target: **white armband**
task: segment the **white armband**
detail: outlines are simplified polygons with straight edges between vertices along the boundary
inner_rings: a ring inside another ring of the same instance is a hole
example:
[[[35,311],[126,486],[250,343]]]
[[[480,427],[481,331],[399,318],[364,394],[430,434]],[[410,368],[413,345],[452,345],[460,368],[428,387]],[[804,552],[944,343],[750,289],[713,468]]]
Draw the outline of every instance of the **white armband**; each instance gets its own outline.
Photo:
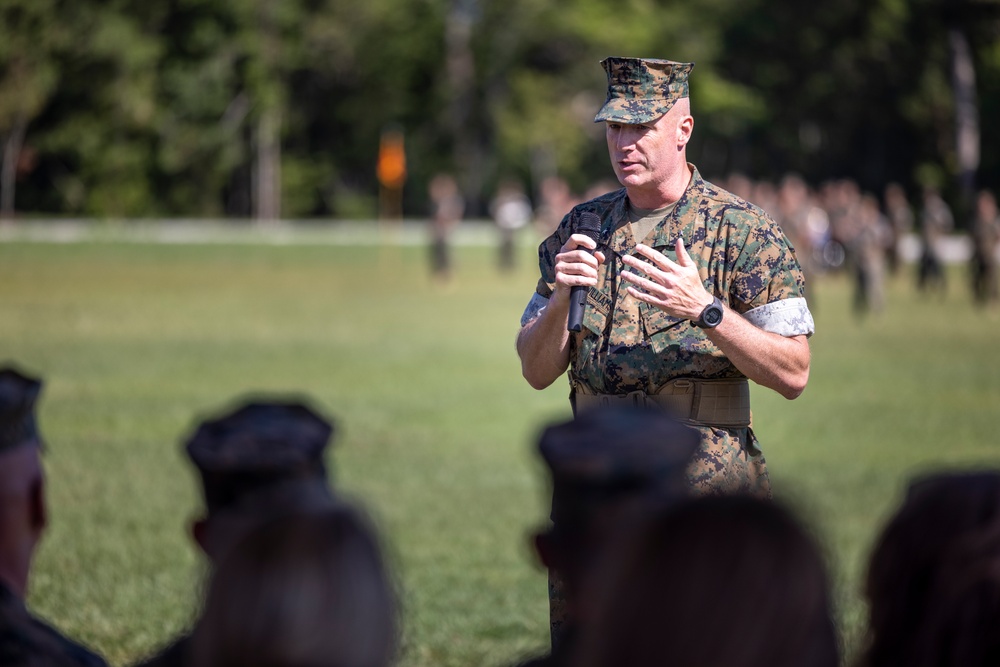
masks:
[[[520,323],[522,327],[540,315],[548,303],[548,298],[541,296],[536,291],[527,305],[522,315]]]
[[[743,314],[746,319],[759,328],[786,337],[801,335],[811,336],[815,331],[814,319],[809,309],[805,298],[797,297],[776,301],[753,309]]]

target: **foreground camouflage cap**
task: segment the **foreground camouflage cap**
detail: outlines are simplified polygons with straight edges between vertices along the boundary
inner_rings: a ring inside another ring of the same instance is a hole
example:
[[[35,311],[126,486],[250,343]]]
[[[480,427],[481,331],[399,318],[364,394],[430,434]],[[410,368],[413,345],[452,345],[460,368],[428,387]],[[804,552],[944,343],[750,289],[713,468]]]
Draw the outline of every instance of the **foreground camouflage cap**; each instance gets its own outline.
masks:
[[[627,124],[635,124],[651,122],[666,114],[677,100],[689,96],[688,75],[695,64],[675,62],[667,60],[611,57],[601,63],[607,74],[608,80],[607,99],[595,117],[594,122],[615,121]]]
[[[300,496],[313,497],[318,489],[322,496],[328,496],[324,453],[333,431],[332,425],[309,407],[299,402],[251,401],[222,416],[202,422],[187,443],[186,451],[202,476],[206,505],[211,512],[242,504],[250,497],[286,498],[293,504]]]
[[[38,442],[39,438],[34,411],[36,402],[40,394],[42,385],[40,381],[25,375],[12,367],[8,366],[0,368],[0,453],[29,442]]]
[[[544,431],[539,442],[540,454],[551,471],[553,487],[552,518],[556,525],[571,528],[586,523],[612,505],[639,498],[657,501],[667,501],[688,495],[686,469],[700,443],[700,434],[662,411],[636,408],[599,408],[582,413],[571,421],[551,426]]]

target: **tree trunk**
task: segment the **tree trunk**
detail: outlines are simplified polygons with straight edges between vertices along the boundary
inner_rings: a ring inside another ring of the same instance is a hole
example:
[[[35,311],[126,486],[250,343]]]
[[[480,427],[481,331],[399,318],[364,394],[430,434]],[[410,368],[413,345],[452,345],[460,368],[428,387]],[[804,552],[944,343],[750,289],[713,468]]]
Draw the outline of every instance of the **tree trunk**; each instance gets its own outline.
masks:
[[[958,175],[964,212],[970,211],[976,188],[976,175],[980,160],[980,135],[977,102],[976,77],[975,67],[967,38],[961,28],[954,28],[949,31],[949,46],[951,54],[952,83],[955,106],[956,155],[958,167]]]
[[[261,113],[257,123],[255,148],[254,183],[254,217],[259,221],[272,222],[281,218],[281,150],[279,134],[280,114],[276,109],[266,109]]]
[[[15,212],[15,194],[17,169],[27,125],[27,121],[19,117],[3,142],[2,164],[0,164],[0,219],[13,219]]]
[[[474,130],[471,125],[474,102],[475,66],[471,45],[472,31],[478,9],[476,0],[452,0],[446,23],[445,41],[446,51],[446,71],[450,95],[448,112],[452,134],[453,161],[459,176],[459,181],[467,204],[467,213],[478,214],[482,182],[482,165]]]

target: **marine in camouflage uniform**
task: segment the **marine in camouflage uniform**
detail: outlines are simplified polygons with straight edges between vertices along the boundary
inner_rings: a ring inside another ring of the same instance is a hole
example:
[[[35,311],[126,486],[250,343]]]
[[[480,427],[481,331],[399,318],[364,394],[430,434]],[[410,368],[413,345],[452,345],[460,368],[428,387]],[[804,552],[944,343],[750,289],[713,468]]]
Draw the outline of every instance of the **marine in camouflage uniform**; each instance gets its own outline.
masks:
[[[771,491],[763,456],[750,423],[748,378],[793,399],[804,389],[809,367],[808,338],[815,328],[804,297],[804,279],[793,249],[777,224],[763,210],[705,180],[684,156],[693,125],[687,102],[691,63],[610,57],[602,63],[608,77],[608,96],[595,121],[605,121],[609,154],[623,188],[576,206],[539,248],[540,280],[522,317],[517,346],[525,378],[536,388],[546,387],[567,369],[574,410],[625,403],[665,407],[701,431],[701,445],[688,469],[688,482],[697,493],[741,492],[769,498]],[[589,288],[580,332],[566,332],[569,295],[573,286]],[[591,241],[576,233],[578,220],[589,213],[601,220],[598,239]],[[713,329],[705,316],[710,310],[723,317]],[[552,608],[554,625],[559,611]]]
[[[608,259],[595,287],[590,289],[581,334],[571,339],[570,383],[574,393],[626,395],[638,391],[653,395],[670,381],[683,378],[738,379],[746,378],[701,331],[690,323],[624,294],[622,257],[634,254],[637,243],[627,222],[628,200],[624,189],[580,205],[579,209],[600,214]],[[808,315],[801,298],[803,280],[793,254],[777,225],[756,207],[707,182],[695,170],[691,183],[672,214],[657,228],[650,245],[672,258],[674,240],[681,237],[713,293],[723,298],[732,309],[762,324],[791,331],[807,326]],[[706,492],[745,492],[766,496],[771,495],[764,462],[751,427],[721,428],[699,423],[704,443],[689,471],[691,485]],[[525,316],[528,321],[554,290],[554,258],[572,231],[575,212],[568,215],[554,235],[543,242],[539,251],[542,275]]]
[[[39,538],[44,528],[43,478],[38,455],[42,446],[34,416],[34,406],[41,390],[41,381],[24,375],[14,368],[2,368],[0,372],[0,501],[6,504],[0,508],[0,665],[7,667],[106,667],[105,661],[93,652],[70,640],[34,616],[27,610],[23,597],[27,582],[30,555],[23,552],[25,544]],[[33,536],[23,535],[22,529],[32,530]],[[22,511],[33,516],[16,515]]]

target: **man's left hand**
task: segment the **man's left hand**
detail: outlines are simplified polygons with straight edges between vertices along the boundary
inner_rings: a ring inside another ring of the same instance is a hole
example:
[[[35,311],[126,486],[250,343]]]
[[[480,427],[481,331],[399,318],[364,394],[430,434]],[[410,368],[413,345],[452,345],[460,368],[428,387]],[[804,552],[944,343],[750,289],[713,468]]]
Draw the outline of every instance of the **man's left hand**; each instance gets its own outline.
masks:
[[[622,278],[631,283],[627,290],[629,294],[640,300],[660,308],[671,316],[693,320],[698,318],[704,309],[714,298],[704,287],[698,269],[688,254],[682,239],[678,238],[675,247],[678,262],[675,262],[656,250],[643,244],[636,244],[636,251],[650,261],[644,261],[632,256],[623,256],[623,262],[632,269],[645,275],[626,271],[622,273]]]

